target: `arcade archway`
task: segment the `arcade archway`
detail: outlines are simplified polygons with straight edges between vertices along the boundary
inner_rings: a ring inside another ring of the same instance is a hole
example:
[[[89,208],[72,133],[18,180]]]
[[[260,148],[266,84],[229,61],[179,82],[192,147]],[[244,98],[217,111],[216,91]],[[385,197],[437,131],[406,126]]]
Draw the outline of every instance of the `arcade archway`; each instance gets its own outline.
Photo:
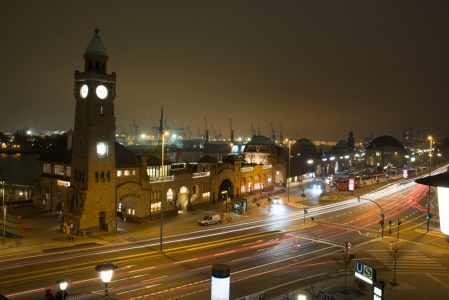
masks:
[[[222,201],[229,199],[233,199],[234,198],[233,191],[233,183],[228,179],[226,179],[222,181],[219,187],[218,196],[219,200]]]

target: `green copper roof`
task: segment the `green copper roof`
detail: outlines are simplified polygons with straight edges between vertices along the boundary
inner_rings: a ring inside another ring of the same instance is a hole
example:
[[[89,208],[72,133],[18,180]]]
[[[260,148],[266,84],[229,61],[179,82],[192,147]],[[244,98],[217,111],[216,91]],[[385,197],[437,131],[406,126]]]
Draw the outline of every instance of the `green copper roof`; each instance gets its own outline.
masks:
[[[247,145],[274,145],[274,143],[267,137],[260,135],[256,135],[258,136],[253,136],[250,141],[248,141]]]
[[[106,49],[103,44],[98,34],[99,29],[95,29],[95,34],[88,45],[85,52],[85,55],[95,55],[108,56],[107,53]]]

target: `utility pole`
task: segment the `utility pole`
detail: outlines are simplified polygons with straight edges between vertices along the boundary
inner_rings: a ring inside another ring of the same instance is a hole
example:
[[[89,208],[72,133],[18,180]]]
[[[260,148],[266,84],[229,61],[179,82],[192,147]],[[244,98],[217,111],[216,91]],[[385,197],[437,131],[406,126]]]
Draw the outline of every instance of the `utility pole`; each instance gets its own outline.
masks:
[[[430,190],[431,186],[429,185],[428,193],[427,198],[428,202],[427,209],[427,217],[426,215],[427,223],[427,232],[429,232],[430,228],[429,230],[431,216],[430,211],[430,201],[431,195]],[[431,175],[431,170],[432,164],[431,166],[432,154],[432,144],[433,140],[432,136],[429,136],[430,143],[429,152],[429,178]]]

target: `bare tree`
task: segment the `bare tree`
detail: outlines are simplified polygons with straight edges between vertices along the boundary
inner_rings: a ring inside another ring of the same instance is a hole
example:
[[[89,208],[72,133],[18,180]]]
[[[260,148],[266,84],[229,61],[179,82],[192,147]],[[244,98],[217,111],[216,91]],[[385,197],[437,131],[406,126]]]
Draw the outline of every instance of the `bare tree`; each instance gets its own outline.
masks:
[[[398,285],[398,283],[396,281],[396,274],[397,260],[401,258],[405,253],[403,250],[398,247],[398,242],[396,239],[396,242],[393,242],[389,244],[389,248],[385,247],[385,248],[390,256],[394,264],[393,272],[394,272],[392,285]]]
[[[335,258],[334,256],[334,260],[339,264],[344,267],[345,280],[345,284],[344,293],[347,294],[348,292],[347,287],[347,283],[348,267],[351,262],[355,257],[355,255],[351,254],[349,254],[350,244],[351,243],[345,242],[345,248],[342,249],[342,258]]]

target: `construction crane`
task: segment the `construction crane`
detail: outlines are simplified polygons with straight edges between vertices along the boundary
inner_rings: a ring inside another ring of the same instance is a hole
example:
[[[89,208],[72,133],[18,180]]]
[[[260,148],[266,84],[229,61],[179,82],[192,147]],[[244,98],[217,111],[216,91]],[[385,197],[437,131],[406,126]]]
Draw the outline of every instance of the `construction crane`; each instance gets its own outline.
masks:
[[[280,123],[280,142],[283,143],[283,139],[282,128],[282,123]]]
[[[163,108],[161,108],[161,117],[159,121],[160,121],[159,126],[159,130],[158,145],[161,145],[162,141],[162,135],[164,134],[163,129]]]
[[[204,118],[205,124],[205,142],[208,142],[209,140],[209,132],[207,126],[207,122],[206,118]]]
[[[212,138],[213,140],[217,140],[217,134],[211,121],[210,120],[210,125],[212,129]]]
[[[188,126],[187,124],[186,133],[187,139],[190,139],[191,141],[192,137],[192,131],[189,124]]]
[[[232,120],[233,119],[229,118],[230,122],[230,138],[231,142],[234,142],[234,132],[232,126]]]
[[[223,136],[221,132],[221,126],[219,126],[218,134],[217,138],[219,139],[217,140],[222,140]]]

